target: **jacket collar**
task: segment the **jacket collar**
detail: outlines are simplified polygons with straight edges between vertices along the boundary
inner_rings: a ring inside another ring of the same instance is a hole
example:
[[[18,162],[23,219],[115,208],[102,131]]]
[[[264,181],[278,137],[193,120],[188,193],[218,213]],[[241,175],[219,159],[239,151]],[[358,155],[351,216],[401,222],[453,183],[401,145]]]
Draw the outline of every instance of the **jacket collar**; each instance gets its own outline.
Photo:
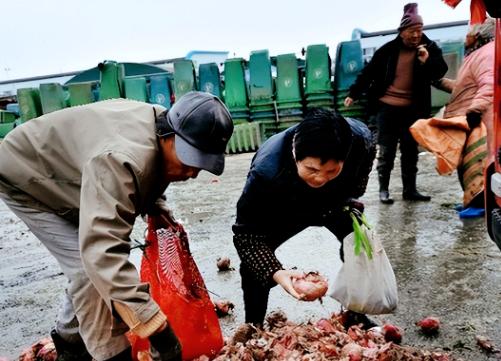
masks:
[[[396,48],[399,48],[403,46],[403,42],[401,37],[399,36],[401,35],[397,35],[390,43]],[[430,39],[423,33],[420,45],[422,44],[427,46],[431,44],[432,42],[432,40]]]

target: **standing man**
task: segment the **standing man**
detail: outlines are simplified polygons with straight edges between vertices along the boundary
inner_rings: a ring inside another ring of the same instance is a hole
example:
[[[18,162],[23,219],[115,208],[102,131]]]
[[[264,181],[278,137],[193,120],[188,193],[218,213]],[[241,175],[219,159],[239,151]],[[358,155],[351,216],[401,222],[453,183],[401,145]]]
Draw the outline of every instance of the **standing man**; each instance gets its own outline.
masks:
[[[389,193],[389,183],[398,144],[400,142],[401,164],[401,172],[403,187],[403,199],[413,201],[428,201],[432,198],[417,192],[416,183],[418,152],[417,145],[408,129],[418,118],[429,118],[431,110],[431,83],[442,78],[447,70],[447,65],[443,59],[441,49],[423,33],[423,18],[417,13],[417,3],[410,3],[404,6],[404,13],[398,30],[399,34],[395,39],[387,43],[377,50],[370,62],[361,72],[350,89],[349,94],[343,104],[348,107],[367,90],[369,100],[369,112],[375,116],[378,133],[377,138],[379,149],[377,166],[379,181],[379,197],[381,202],[387,204],[394,203]]]
[[[364,195],[374,156],[374,149],[370,131],[363,123],[353,119],[346,119],[334,112],[320,109],[312,109],[302,122],[272,137],[263,144],[254,156],[242,194],[237,204],[236,222],[233,226],[234,244],[241,260],[240,269],[244,299],[246,322],[261,325],[265,317],[270,289],[278,284],[294,297],[301,300],[301,295],[296,292],[292,286],[293,279],[305,277],[302,272],[284,269],[274,251],[286,241],[309,226],[325,226],[341,241],[353,230],[351,217],[344,210],[345,206],[358,208],[363,211],[363,204],[354,199]],[[364,315],[350,311],[346,325],[363,323],[366,328],[376,325]]]
[[[149,338],[156,360],[181,360],[181,347],[165,316],[150,295],[147,284],[140,282],[138,271],[128,259],[131,245],[130,236],[136,216],[161,211],[163,206],[161,197],[169,183],[196,178],[201,168],[217,175],[223,173],[225,148],[233,130],[232,119],[227,109],[218,98],[207,93],[191,92],[182,97],[168,112],[160,106],[122,99],[111,100],[65,109],[33,119],[10,132],[0,146],[0,196],[11,210],[22,220],[57,260],[69,282],[65,301],[52,335],[59,360],[76,361],[132,360],[130,345],[124,333],[129,330],[143,338]]]

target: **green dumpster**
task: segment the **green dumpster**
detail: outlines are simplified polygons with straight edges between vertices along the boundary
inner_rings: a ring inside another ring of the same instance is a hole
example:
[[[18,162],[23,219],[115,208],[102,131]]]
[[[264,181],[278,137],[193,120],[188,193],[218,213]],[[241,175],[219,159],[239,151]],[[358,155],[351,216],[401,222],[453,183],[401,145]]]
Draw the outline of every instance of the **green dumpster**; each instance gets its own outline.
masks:
[[[224,71],[225,86],[224,93],[224,101],[231,113],[234,121],[239,120],[246,121],[249,117],[248,113],[249,109],[248,105],[247,88],[244,71],[245,61],[241,58],[233,58],[225,60]]]
[[[16,116],[14,113],[2,110],[0,110],[0,138],[2,138],[15,127]]]
[[[99,64],[98,67],[100,71],[100,82],[99,99],[102,100],[117,98],[120,98],[124,96],[123,84],[125,73],[123,64],[112,61],[106,61]]]
[[[79,83],[72,83],[67,85],[68,90],[69,94],[69,105],[72,106],[82,105],[94,102],[94,97],[93,90],[94,82],[83,82]]]
[[[340,42],[337,47],[335,64],[334,87],[336,91],[346,90],[353,84],[364,65],[363,62],[363,57],[361,45],[359,40],[355,40],[351,41]]]
[[[5,123],[10,123],[15,122],[16,118],[16,115],[13,113],[8,111],[0,110],[0,123],[4,124]]]
[[[17,100],[19,104],[19,110],[22,121],[26,121],[37,117],[42,115],[42,108],[40,100],[40,91],[36,88],[21,88],[17,90]]]
[[[251,107],[254,105],[261,105],[273,103],[273,81],[271,71],[271,63],[268,50],[260,50],[258,51],[252,51],[250,55],[249,64],[249,98]]]
[[[200,90],[206,92],[210,93],[220,98],[222,94],[221,89],[220,74],[218,65],[215,63],[208,63],[206,64],[200,64],[199,69],[199,78]]]
[[[302,108],[302,99],[301,90],[302,78],[300,81],[297,59],[295,54],[284,54],[277,56],[277,68],[276,91],[276,98],[279,109],[298,108]]]
[[[148,98],[147,94],[146,79],[145,77],[126,77],[124,80],[125,98],[139,101],[143,102],[147,102]]]
[[[15,122],[12,122],[8,123],[0,123],[0,138],[4,138],[12,129],[14,129],[16,123]]]
[[[367,122],[368,117],[366,108],[367,106],[367,99],[364,94],[350,107],[344,107],[344,99],[348,96],[349,88],[355,81],[358,75],[364,66],[362,48],[359,40],[354,40],[339,43],[336,52],[334,79],[335,97],[335,109],[342,115],[346,117],[353,117]]]
[[[331,85],[331,63],[328,51],[329,51],[327,46],[323,44],[316,45],[310,45],[307,47],[306,58],[306,82],[305,93],[306,95],[322,93],[331,93],[333,89]]]
[[[192,60],[179,60],[174,62],[174,88],[175,98],[178,99],[188,92],[193,91],[197,89],[196,84],[196,78],[195,69]]]
[[[61,84],[57,83],[46,83],[44,84],[40,84],[39,89],[40,93],[40,97],[42,108],[43,115],[49,113],[65,108],[66,104],[65,93]]]
[[[164,106],[166,109],[170,109],[171,105],[171,91],[169,79],[168,75],[155,75],[150,77],[150,103],[157,104]]]

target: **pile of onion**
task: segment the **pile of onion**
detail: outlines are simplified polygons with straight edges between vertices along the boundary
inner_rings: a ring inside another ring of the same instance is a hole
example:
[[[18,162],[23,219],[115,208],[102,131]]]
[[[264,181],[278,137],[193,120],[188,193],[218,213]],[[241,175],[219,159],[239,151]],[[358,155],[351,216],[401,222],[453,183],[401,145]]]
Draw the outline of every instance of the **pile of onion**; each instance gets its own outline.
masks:
[[[295,279],[293,282],[293,286],[297,293],[304,295],[302,300],[307,301],[313,301],[322,297],[326,294],[328,287],[328,282],[326,278],[322,276],[317,272],[309,272],[304,278],[300,279]]]

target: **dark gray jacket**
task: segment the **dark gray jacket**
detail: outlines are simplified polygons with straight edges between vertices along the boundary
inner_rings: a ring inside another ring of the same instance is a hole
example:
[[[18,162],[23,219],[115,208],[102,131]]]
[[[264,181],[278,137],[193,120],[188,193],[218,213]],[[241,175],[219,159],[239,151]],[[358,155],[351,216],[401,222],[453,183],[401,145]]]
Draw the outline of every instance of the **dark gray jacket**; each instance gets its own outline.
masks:
[[[352,144],[341,174],[321,188],[311,188],[298,176],[297,169],[292,152],[292,142],[296,126],[292,127],[272,137],[263,144],[254,156],[243,192],[237,204],[237,213],[236,222],[233,228],[235,233],[248,233],[272,235],[279,233],[295,224],[318,225],[326,214],[340,210],[349,198],[358,198],[364,194],[375,153],[370,132],[364,124],[357,120],[347,118],[352,130]]]
[[[385,44],[375,52],[373,57],[360,73],[349,91],[349,96],[355,100],[360,98],[364,92],[367,92],[369,103],[369,113],[372,114],[376,113],[378,108],[378,99],[384,95],[387,89],[394,81],[400,50],[403,45],[402,40],[399,35],[397,38]],[[426,118],[430,117],[431,107],[431,83],[442,78],[448,70],[448,66],[443,58],[441,50],[435,42],[423,35],[420,43],[425,45],[430,57],[422,65],[416,57],[413,69],[413,101],[416,115],[420,118]]]

